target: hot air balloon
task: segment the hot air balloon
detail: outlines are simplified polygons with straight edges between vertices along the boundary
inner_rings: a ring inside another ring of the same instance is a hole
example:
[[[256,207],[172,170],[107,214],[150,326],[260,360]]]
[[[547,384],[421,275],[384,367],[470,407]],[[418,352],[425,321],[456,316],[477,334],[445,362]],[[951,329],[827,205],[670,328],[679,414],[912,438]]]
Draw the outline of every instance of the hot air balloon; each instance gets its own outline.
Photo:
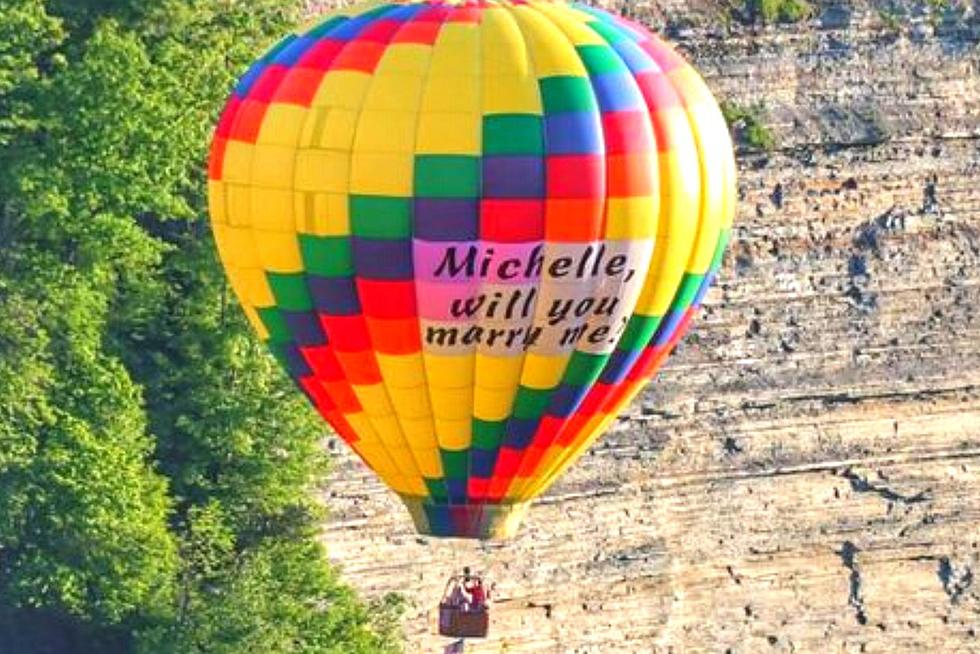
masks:
[[[532,499],[542,493],[598,438],[653,376],[688,328],[720,266],[735,210],[735,164],[726,123],[702,79],[672,48],[637,24],[586,5],[537,0],[425,1],[364,4],[332,14],[307,31],[284,39],[249,69],[234,89],[215,131],[209,167],[209,196],[214,238],[232,287],[254,329],[330,426],[405,503],[420,534],[483,539],[512,536]]]

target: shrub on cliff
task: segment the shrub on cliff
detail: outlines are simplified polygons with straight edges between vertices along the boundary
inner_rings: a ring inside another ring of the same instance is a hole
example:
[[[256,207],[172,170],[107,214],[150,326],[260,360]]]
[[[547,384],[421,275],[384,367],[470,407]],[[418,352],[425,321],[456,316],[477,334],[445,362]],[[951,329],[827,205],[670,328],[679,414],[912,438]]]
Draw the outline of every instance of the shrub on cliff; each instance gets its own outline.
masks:
[[[795,23],[810,17],[813,10],[811,5],[805,0],[745,0],[741,6],[737,6],[735,10],[744,22],[761,22],[766,24],[777,23]]]
[[[764,109],[761,103],[746,107],[727,101],[721,103],[721,108],[726,121],[734,133],[736,143],[743,144],[751,149],[766,151],[772,150],[776,145],[775,137],[764,121]]]

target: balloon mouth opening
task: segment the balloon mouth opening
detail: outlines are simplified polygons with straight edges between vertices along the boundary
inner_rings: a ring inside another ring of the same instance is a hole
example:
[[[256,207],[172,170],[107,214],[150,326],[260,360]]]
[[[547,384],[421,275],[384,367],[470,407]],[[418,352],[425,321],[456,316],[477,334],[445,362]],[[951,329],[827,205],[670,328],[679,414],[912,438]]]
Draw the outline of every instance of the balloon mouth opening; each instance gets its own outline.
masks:
[[[430,499],[401,495],[400,497],[410,513],[419,534],[433,537],[486,540],[506,540],[515,536],[526,513],[530,502],[522,502],[474,504],[432,503]]]

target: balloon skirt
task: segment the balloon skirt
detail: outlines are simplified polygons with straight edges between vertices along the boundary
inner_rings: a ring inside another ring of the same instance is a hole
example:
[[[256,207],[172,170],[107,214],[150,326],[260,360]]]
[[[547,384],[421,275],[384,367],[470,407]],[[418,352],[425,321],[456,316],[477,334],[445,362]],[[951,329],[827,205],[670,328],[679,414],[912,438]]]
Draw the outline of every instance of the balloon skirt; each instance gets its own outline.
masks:
[[[422,498],[400,495],[402,500],[409,510],[419,534],[443,538],[462,538],[486,540],[499,540],[511,538],[515,535],[529,506],[529,502],[490,504],[436,504]]]

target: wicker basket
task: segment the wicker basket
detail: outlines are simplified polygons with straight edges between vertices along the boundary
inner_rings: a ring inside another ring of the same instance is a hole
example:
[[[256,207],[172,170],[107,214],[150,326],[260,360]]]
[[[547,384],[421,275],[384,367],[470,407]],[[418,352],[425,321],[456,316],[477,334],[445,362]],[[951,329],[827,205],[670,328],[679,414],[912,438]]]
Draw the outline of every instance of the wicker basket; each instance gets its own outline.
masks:
[[[441,604],[439,608],[439,634],[445,636],[459,638],[485,638],[488,632],[489,622],[489,613],[485,608],[469,610],[445,604]]]

